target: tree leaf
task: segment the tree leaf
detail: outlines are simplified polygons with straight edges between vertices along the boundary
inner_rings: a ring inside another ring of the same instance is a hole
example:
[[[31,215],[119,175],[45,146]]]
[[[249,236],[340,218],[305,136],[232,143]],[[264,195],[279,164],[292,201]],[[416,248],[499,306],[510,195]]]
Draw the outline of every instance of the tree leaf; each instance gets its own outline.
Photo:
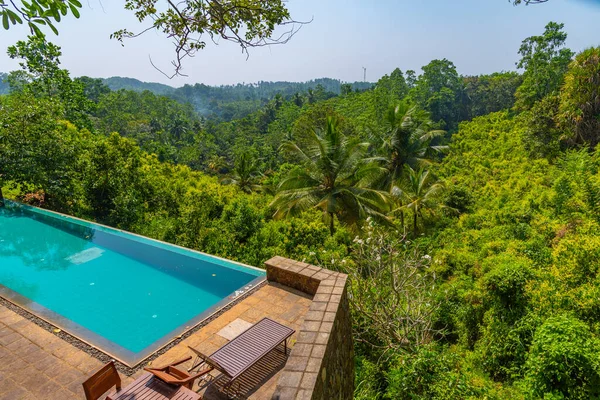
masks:
[[[10,10],[6,10],[6,12],[8,15],[12,23],[14,24],[19,23],[17,24],[22,24],[23,22],[19,15],[18,15],[14,12]]]
[[[69,3],[69,7],[72,13],[75,17],[75,18],[79,18],[80,17],[80,13],[79,11],[74,5],[70,4]]]
[[[8,16],[6,12],[3,12],[2,18],[2,22],[4,29],[8,30],[9,28],[9,20]]]

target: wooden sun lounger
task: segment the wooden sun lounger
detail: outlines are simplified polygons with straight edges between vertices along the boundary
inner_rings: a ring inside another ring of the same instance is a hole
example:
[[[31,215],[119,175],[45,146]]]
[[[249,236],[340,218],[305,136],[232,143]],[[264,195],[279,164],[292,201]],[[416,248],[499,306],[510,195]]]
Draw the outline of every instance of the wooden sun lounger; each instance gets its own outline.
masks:
[[[284,343],[284,350],[287,355],[287,340],[295,331],[268,318],[264,318],[252,326],[209,356],[203,354],[197,350],[188,346],[197,357],[192,366],[188,371],[192,371],[207,364],[225,375],[229,379],[228,388],[241,375],[258,362],[270,352],[276,348],[279,344]]]

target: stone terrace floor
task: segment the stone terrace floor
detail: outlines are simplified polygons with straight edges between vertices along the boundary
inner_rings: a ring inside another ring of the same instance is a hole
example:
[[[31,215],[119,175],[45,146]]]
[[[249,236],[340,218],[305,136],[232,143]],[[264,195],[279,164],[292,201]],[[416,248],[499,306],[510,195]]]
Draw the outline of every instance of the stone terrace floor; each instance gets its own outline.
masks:
[[[56,400],[85,399],[81,383],[104,364],[100,361],[0,304],[0,400],[33,399]],[[152,366],[160,366],[191,355],[187,346],[193,347],[206,354],[210,354],[229,341],[217,333],[234,321],[239,326],[245,322],[254,323],[266,316],[298,331],[312,301],[310,297],[298,291],[273,283],[268,283],[153,361]],[[280,370],[285,365],[286,359],[282,352],[275,350],[240,378],[241,398],[256,399],[270,399],[275,389]],[[194,387],[207,400],[228,398],[219,389],[222,383],[218,373],[213,372],[214,378],[209,385],[200,388]],[[121,374],[123,388],[140,375],[141,371],[129,377]],[[287,343],[290,348],[295,343],[296,333]],[[188,361],[183,367],[188,367],[192,361]]]

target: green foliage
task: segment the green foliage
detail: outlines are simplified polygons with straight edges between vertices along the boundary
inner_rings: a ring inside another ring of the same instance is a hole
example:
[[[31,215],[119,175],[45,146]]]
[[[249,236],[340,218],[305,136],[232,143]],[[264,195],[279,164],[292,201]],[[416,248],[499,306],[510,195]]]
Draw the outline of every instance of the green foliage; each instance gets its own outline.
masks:
[[[153,82],[143,82],[133,78],[121,77],[112,77],[101,79],[102,83],[108,87],[111,91],[118,91],[122,89],[139,92],[149,91],[157,95],[168,95],[173,93],[176,89],[171,86]]]
[[[557,118],[562,128],[569,131],[570,141],[580,144],[586,144],[593,148],[600,142],[600,47],[588,49],[577,55],[570,65],[565,77],[565,81],[560,94],[560,106]]]
[[[503,254],[498,256],[490,257],[485,261],[490,265],[490,271],[485,274],[483,281],[486,293],[489,298],[490,306],[497,309],[500,312],[508,312],[514,315],[508,320],[512,320],[521,316],[528,303],[526,291],[526,283],[534,277],[530,264],[530,261],[526,258],[512,257],[507,254]]]
[[[434,345],[422,346],[416,354],[400,357],[388,373],[388,380],[389,384],[385,398],[397,400],[436,399],[447,399],[502,398],[495,394],[491,386],[477,377],[477,375],[467,370],[463,370],[461,363],[462,355],[448,349]]]
[[[515,102],[515,94],[517,89],[522,83],[522,76],[515,72],[504,72],[502,73],[494,73],[490,75],[472,76],[464,77],[465,89],[465,94],[469,100],[468,113],[469,118],[473,118],[495,112],[512,108]]]
[[[416,168],[427,166],[431,163],[436,154],[446,149],[446,147],[435,144],[437,139],[444,135],[444,131],[433,129],[433,124],[427,113],[404,101],[394,107],[389,108],[386,116],[387,130],[378,138],[379,150],[384,159],[384,166],[385,170],[377,183],[379,187],[391,193],[397,190],[406,171],[405,167]]]
[[[225,184],[232,184],[238,186],[243,192],[248,193],[262,189],[258,182],[258,181],[262,174],[259,167],[258,161],[252,153],[245,151],[238,155],[235,160],[235,164],[231,174],[220,181]]]
[[[250,204],[247,198],[242,198],[239,200],[235,200],[224,208],[221,218],[231,230],[232,233],[238,242],[244,243],[246,241],[255,233],[260,230],[263,224],[263,217],[260,212]]]
[[[26,93],[18,93],[12,96],[0,99],[0,118],[3,122],[0,126],[0,183],[9,181],[15,184],[30,184],[36,189],[42,190],[44,194],[44,202],[60,210],[69,210],[74,200],[72,196],[76,190],[72,185],[79,176],[80,170],[77,149],[89,133],[79,131],[70,123],[56,120],[56,116],[63,113],[60,105],[47,98],[37,99]]]
[[[482,369],[496,380],[511,383],[523,377],[524,366],[527,359],[527,352],[531,344],[534,333],[539,324],[539,316],[534,313],[520,314],[521,318],[514,322],[508,322],[496,315],[490,314],[484,318],[486,323],[475,348]]]
[[[557,315],[546,320],[542,326],[536,331],[526,365],[527,370],[525,384],[532,398],[559,398],[582,399],[598,398],[600,394],[600,364],[598,356],[600,349],[600,341],[592,335],[587,325],[576,318],[566,315]]]
[[[563,30],[564,24],[551,22],[546,25],[544,34],[540,36],[532,36],[524,40],[519,50],[521,58],[516,66],[525,70],[523,76],[523,83],[517,90],[516,94],[517,100],[516,107],[521,110],[528,110],[538,101],[559,89],[563,81],[563,77],[574,54],[570,49],[564,47],[567,35]]]
[[[7,52],[10,58],[23,60],[19,64],[22,69],[21,73],[11,73],[8,78],[12,89],[28,92],[33,95],[59,99],[62,104],[65,118],[79,127],[85,127],[91,130],[91,125],[88,116],[93,107],[92,103],[85,97],[81,82],[71,80],[68,71],[59,68],[61,52],[60,47],[46,41],[45,35],[29,36],[27,41],[18,41],[15,46],[10,46]]]
[[[7,30],[12,26],[25,23],[27,24],[32,34],[35,34],[39,38],[44,36],[40,28],[47,26],[58,36],[58,31],[54,24],[60,22],[61,18],[70,14],[79,19],[81,4],[78,0],[32,0],[28,2],[24,1],[12,1],[9,3],[4,2],[0,3],[0,16],[4,29]]]
[[[467,188],[455,185],[451,185],[449,189],[445,191],[444,196],[444,202],[445,206],[456,211],[461,214],[470,211],[473,204],[473,197],[471,193]]]
[[[201,163],[203,159],[193,150],[203,150],[202,145],[209,147],[208,139],[198,143],[196,139],[200,139],[200,135],[195,132],[199,129],[200,123],[190,106],[182,105],[164,96],[157,96],[149,92],[138,93],[130,91],[105,92],[100,88],[103,92],[99,97],[93,114],[95,130],[106,135],[116,131],[123,136],[134,139],[141,148],[148,152],[156,154],[161,161],[167,161],[191,164],[195,162]],[[89,84],[84,90],[91,90]]]
[[[418,78],[415,85],[410,92],[410,98],[421,108],[430,112],[433,121],[445,123],[447,129],[454,130],[459,122],[464,119],[463,110],[461,106],[461,98],[464,92],[464,88],[463,83],[459,76],[453,63],[446,59],[441,60],[434,60],[422,68],[423,72]]]
[[[294,214],[312,208],[320,210],[329,226],[331,236],[335,234],[334,221],[335,217],[346,224],[359,227],[368,216],[382,220],[386,219],[382,213],[387,206],[387,197],[385,193],[368,187],[369,180],[377,171],[377,167],[365,161],[365,153],[369,144],[360,142],[358,138],[345,136],[338,127],[340,120],[329,116],[324,130],[314,130],[307,132],[305,136],[299,138],[299,143],[291,142],[284,143],[283,149],[299,159],[301,165],[291,171],[287,177],[280,183],[277,195],[272,204],[276,211],[275,215],[280,217]]]
[[[142,160],[142,153],[132,140],[124,138],[114,133],[107,138],[97,141],[89,154],[88,163],[84,185],[92,217],[100,222],[126,229],[130,229],[143,215],[143,206],[145,187],[141,172]]]
[[[377,364],[370,361],[364,357],[357,357],[355,365],[356,379],[356,383],[354,395],[354,400],[380,400],[383,396],[384,389],[382,388],[385,378],[380,368]]]
[[[545,157],[551,159],[559,155],[561,148],[561,139],[563,135],[562,131],[558,129],[555,121],[559,106],[560,99],[557,94],[552,94],[545,97],[533,105],[530,110],[520,115],[524,119],[526,128],[524,140],[524,145],[533,157]]]
[[[392,195],[398,199],[401,206],[392,212],[397,213],[403,213],[408,210],[413,216],[412,231],[416,235],[418,231],[418,221],[424,217],[425,213],[434,214],[441,208],[445,208],[441,201],[441,197],[445,188],[444,184],[436,180],[431,171],[420,168],[416,171],[406,164],[406,182],[402,184],[392,192]]]

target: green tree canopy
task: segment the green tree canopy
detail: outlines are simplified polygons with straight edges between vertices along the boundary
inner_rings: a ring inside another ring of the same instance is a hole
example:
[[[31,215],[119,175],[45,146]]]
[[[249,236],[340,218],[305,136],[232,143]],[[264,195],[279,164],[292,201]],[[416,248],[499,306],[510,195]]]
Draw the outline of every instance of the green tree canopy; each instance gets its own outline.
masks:
[[[563,31],[564,25],[555,22],[551,22],[546,25],[543,35],[529,37],[524,40],[519,50],[521,58],[517,65],[519,69],[524,69],[522,85],[517,89],[516,96],[517,100],[516,105],[519,110],[529,110],[535,102],[539,101],[547,95],[559,89],[563,81],[563,77],[574,54],[571,50],[564,46],[568,35]]]
[[[430,112],[432,120],[435,122],[444,121],[448,129],[454,129],[459,121],[463,119],[461,104],[461,100],[464,90],[463,83],[453,63],[445,58],[441,60],[434,60],[422,68],[423,72],[418,78],[409,95],[419,107]]]
[[[600,141],[600,47],[588,49],[579,54],[570,65],[565,77],[565,81],[560,94],[560,104],[557,118],[560,126],[570,131],[571,140],[580,144],[587,144],[594,148]]]
[[[259,161],[253,154],[248,151],[244,151],[236,157],[233,169],[230,174],[221,180],[222,183],[227,184],[231,184],[239,187],[243,192],[248,193],[261,190],[261,186],[259,180],[262,176]]]
[[[68,71],[60,68],[61,48],[47,41],[44,35],[33,35],[28,37],[28,41],[19,41],[14,45],[9,47],[7,51],[10,58],[22,60],[19,64],[22,70],[10,74],[8,79],[13,90],[21,90],[29,92],[37,96],[57,99],[64,105],[65,118],[79,127],[92,128],[88,116],[94,104],[84,95],[84,87],[81,81],[73,81],[70,77]]]

